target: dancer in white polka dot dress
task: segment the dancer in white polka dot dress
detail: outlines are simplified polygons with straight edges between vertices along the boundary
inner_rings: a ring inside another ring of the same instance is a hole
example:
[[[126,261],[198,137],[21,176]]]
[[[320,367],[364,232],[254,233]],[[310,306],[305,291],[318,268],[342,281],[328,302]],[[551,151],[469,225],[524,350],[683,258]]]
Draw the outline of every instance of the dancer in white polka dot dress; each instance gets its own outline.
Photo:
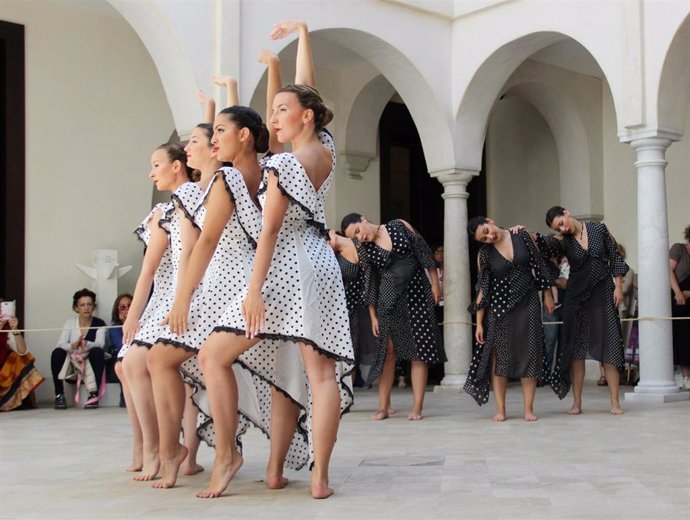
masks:
[[[142,452],[135,455],[132,470],[142,470],[133,479],[145,481],[155,478],[159,469],[158,444],[158,429],[150,377],[147,367],[148,348],[156,341],[158,324],[169,308],[168,303],[174,289],[174,274],[168,232],[164,223],[164,215],[172,209],[172,203],[158,204],[135,231],[147,248],[128,317],[123,325],[123,345],[118,356],[122,363],[121,373],[127,406],[134,439],[134,450]],[[166,144],[158,148],[152,155],[150,176],[157,190],[175,191],[192,179],[193,170],[187,166],[186,153],[179,144]]]
[[[352,213],[342,218],[341,229],[346,235],[360,243],[359,255],[364,275],[364,299],[370,310],[373,332],[378,339],[377,358],[368,375],[368,384],[379,378],[379,409],[371,418],[375,420],[387,419],[391,413],[390,397],[394,376],[396,359],[410,360],[412,367],[413,407],[408,416],[409,420],[421,420],[429,366],[444,362],[445,358],[434,306],[440,301],[441,292],[438,274],[431,250],[422,236],[403,220],[395,220],[379,225],[374,224],[358,213]],[[431,279],[431,285],[427,276],[427,271]]]
[[[480,406],[488,402],[490,380],[493,387],[496,403],[496,413],[493,417],[494,421],[504,421],[506,417],[506,390],[508,378],[520,378],[522,387],[524,416],[525,421],[535,421],[539,418],[534,414],[533,405],[538,382],[548,382],[550,376],[546,363],[546,353],[539,290],[549,289],[555,282],[528,231],[523,229],[517,235],[498,227],[492,219],[479,216],[470,220],[467,227],[470,236],[483,244],[478,255],[478,296],[469,309],[478,316],[475,337],[477,343],[464,389]],[[544,290],[544,304],[549,312],[553,312],[554,303],[550,290]]]
[[[618,415],[623,413],[619,400],[619,371],[624,363],[623,342],[620,318],[616,308],[623,300],[623,278],[629,268],[618,252],[615,240],[603,223],[592,222],[584,223],[574,218],[566,208],[554,206],[546,213],[546,222],[553,230],[561,232],[556,236],[537,236],[537,242],[544,255],[550,258],[566,256],[571,267],[564,306],[562,333],[554,376],[554,384],[562,400],[568,392],[572,381],[574,402],[568,413],[578,416],[582,411],[582,394],[585,372],[585,359],[587,355],[603,364],[611,399],[611,414]]]

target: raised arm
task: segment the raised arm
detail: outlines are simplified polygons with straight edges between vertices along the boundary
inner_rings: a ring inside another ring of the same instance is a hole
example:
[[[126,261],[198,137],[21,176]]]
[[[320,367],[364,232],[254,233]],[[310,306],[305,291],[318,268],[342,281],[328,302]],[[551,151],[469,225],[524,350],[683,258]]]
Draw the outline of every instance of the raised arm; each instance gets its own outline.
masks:
[[[269,172],[266,200],[263,215],[263,226],[259,238],[251,277],[249,283],[247,296],[242,309],[246,324],[246,334],[248,338],[253,338],[260,330],[264,323],[265,309],[261,293],[273,256],[277,238],[289,205],[289,200],[281,191],[278,184],[278,175]]]
[[[213,77],[213,83],[226,89],[226,99],[227,107],[239,105],[239,101],[238,88],[236,79],[230,76],[224,75],[217,75]],[[211,124],[213,121],[211,119]]]
[[[150,233],[150,238],[145,253],[140,273],[135,286],[134,294],[128,315],[123,325],[123,343],[130,344],[140,326],[140,318],[146,305],[153,283],[154,276],[160,264],[168,245],[168,234],[158,225],[163,212],[157,208],[147,226]]]
[[[312,53],[308,28],[305,22],[294,20],[286,20],[275,24],[270,36],[274,40],[281,39],[290,34],[296,32],[298,33],[297,57],[296,62],[295,84],[307,85],[315,88],[316,84]]]
[[[203,120],[204,122],[212,124],[214,120],[215,116],[216,109],[215,102],[212,98],[208,97],[203,91],[197,90],[195,97],[202,107],[203,113]]]
[[[267,50],[261,50],[258,61],[267,65],[268,70],[267,79],[266,116],[265,123],[269,132],[269,152],[276,153],[283,153],[284,147],[278,140],[274,131],[272,121],[272,114],[273,110],[272,106],[275,96],[282,85],[279,59],[277,55],[271,51]]]
[[[186,268],[179,278],[173,306],[167,320],[173,333],[180,334],[185,332],[187,328],[189,309],[194,289],[198,286],[202,279],[217,247],[224,229],[234,210],[234,206],[223,185],[224,181],[222,174],[218,173],[214,178],[206,204],[207,213],[203,229],[192,249]]]

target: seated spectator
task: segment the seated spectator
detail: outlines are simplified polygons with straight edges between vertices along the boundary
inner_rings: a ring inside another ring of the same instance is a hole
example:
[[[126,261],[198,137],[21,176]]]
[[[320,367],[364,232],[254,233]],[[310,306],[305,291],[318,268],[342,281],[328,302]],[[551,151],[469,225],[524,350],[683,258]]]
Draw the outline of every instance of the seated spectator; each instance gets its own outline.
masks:
[[[53,350],[51,357],[51,368],[55,391],[55,409],[65,409],[67,405],[64,393],[64,381],[83,380],[90,392],[84,408],[97,408],[100,397],[98,389],[103,382],[105,356],[104,351],[106,333],[105,322],[93,315],[96,305],[96,294],[88,289],[81,289],[74,294],[72,309],[78,316],[68,319],[65,323],[58,342],[57,348]]]
[[[106,362],[106,382],[111,383],[121,383],[116,373],[115,366],[118,354],[122,346],[123,340],[123,335],[122,326],[127,317],[133,298],[131,294],[127,293],[123,293],[118,296],[114,302],[111,315],[111,321],[110,325],[114,327],[108,329],[108,347],[106,350],[110,357]],[[120,399],[120,407],[125,407],[124,397],[121,386]]]
[[[3,312],[0,318],[0,411],[8,411],[19,408],[36,408],[33,399],[33,391],[45,380],[34,366],[35,359],[28,351],[23,335],[18,330],[19,322],[13,312],[7,315]]]

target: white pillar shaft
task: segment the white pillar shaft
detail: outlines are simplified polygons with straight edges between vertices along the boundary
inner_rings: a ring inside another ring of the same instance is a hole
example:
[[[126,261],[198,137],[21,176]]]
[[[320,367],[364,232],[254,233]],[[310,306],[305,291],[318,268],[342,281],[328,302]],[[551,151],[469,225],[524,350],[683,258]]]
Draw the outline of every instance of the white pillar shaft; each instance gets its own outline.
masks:
[[[444,201],[444,347],[448,359],[445,365],[445,376],[440,386],[460,391],[468,374],[472,354],[471,325],[467,324],[472,319],[466,310],[470,302],[471,292],[470,270],[468,256],[468,237],[466,232],[467,220],[467,184],[477,172],[456,171],[452,173],[438,176],[444,187],[443,197]]]
[[[671,139],[659,137],[650,137],[631,141],[631,145],[638,155],[635,164],[637,170],[638,190],[639,313],[640,317],[663,317],[671,315],[670,289],[669,276],[667,206],[665,180],[665,150],[671,143]],[[640,367],[640,381],[635,389],[635,393],[652,394],[664,394],[677,393],[678,389],[674,381],[674,372],[672,346],[672,322],[667,320],[639,321]]]

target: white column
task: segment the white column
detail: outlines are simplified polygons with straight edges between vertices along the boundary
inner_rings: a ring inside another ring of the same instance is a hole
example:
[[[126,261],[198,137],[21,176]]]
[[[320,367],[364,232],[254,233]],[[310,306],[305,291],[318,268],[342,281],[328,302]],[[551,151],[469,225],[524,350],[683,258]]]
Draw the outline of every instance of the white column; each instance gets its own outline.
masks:
[[[466,230],[468,220],[467,211],[467,184],[480,172],[473,170],[451,169],[432,173],[443,185],[444,214],[444,347],[448,360],[445,364],[445,377],[435,391],[462,391],[469,369],[472,353],[472,342],[471,317],[466,310],[470,302],[471,294],[471,284],[468,254],[468,236]]]
[[[631,135],[627,140],[636,152],[638,207],[638,259],[639,317],[671,317],[671,309],[668,253],[669,249],[665,176],[666,159],[665,152],[672,142],[681,136],[654,129],[643,134]],[[674,379],[674,371],[672,347],[672,323],[668,320],[639,321],[640,369],[640,381],[633,391],[625,394],[625,401],[657,403],[688,399],[688,393],[680,393]]]

